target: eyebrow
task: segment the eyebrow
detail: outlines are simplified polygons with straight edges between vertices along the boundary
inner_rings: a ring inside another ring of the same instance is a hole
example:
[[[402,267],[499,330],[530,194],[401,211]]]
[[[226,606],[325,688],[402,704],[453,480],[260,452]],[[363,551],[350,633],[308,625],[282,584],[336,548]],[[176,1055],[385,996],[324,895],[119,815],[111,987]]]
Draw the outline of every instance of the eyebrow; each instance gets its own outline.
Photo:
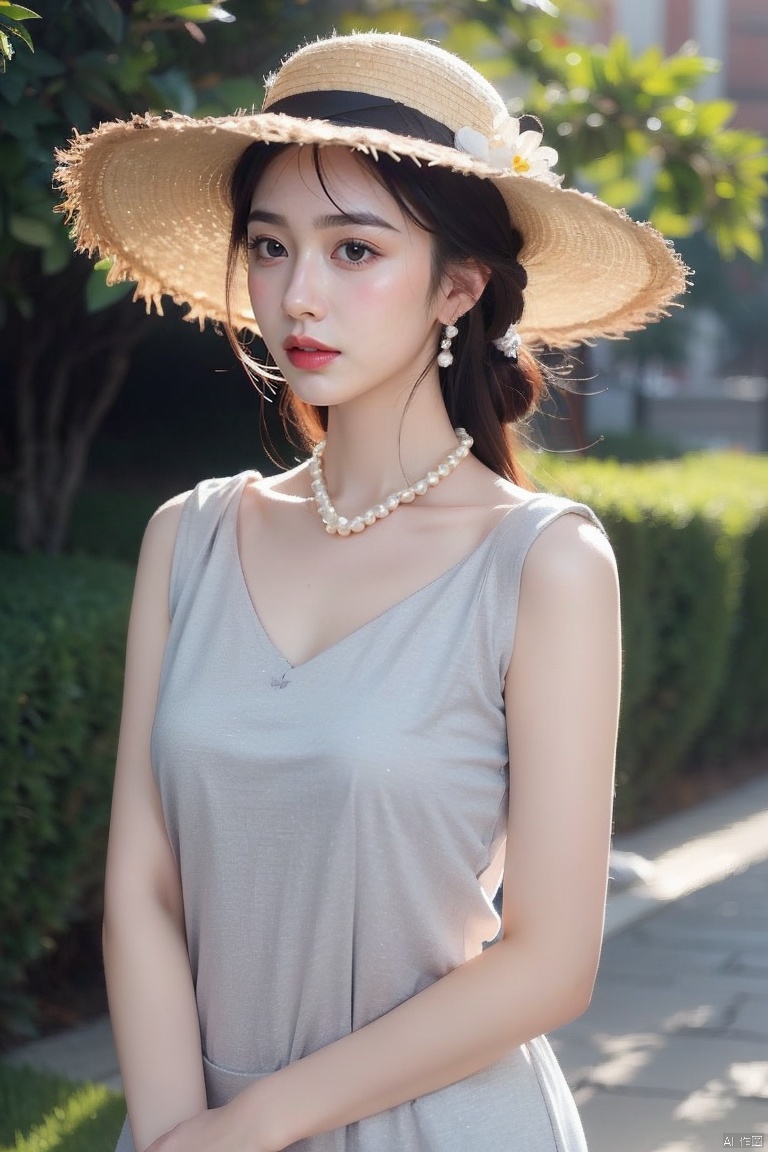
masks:
[[[382,218],[371,212],[362,211],[357,212],[329,214],[317,217],[313,221],[313,225],[317,230],[349,226],[375,227],[397,232],[397,228]],[[248,215],[247,224],[257,221],[281,227],[288,227],[288,220],[280,214],[257,208]]]

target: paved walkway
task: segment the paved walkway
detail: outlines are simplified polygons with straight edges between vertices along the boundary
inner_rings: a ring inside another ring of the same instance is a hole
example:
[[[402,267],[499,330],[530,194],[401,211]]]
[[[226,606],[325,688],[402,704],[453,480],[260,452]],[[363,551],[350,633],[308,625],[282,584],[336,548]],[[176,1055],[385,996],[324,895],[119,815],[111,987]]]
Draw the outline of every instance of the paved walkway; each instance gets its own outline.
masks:
[[[582,1017],[549,1037],[577,1100],[591,1152],[714,1152],[724,1146],[724,1133],[741,1134],[731,1147],[768,1146],[768,861],[762,861],[690,895],[606,941],[591,1007]],[[762,1134],[763,1142],[740,1143],[741,1136]]]
[[[590,1152],[712,1152],[720,1148],[768,1147],[768,774],[679,815],[668,818],[634,834],[616,838],[617,859],[631,880],[626,887],[610,893],[600,971],[591,1005],[583,1017],[549,1035],[582,1114]],[[119,1074],[107,1020],[30,1044],[7,1057],[17,1062],[119,1086]],[[632,883],[633,865],[642,878]]]

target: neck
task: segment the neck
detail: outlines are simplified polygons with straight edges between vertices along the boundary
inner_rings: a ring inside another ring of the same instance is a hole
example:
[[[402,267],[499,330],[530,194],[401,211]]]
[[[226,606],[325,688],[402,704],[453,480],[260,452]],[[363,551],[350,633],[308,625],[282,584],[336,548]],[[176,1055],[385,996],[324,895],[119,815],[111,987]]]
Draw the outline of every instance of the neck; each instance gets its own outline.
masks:
[[[327,488],[338,510],[354,512],[377,503],[388,494],[417,480],[452,450],[456,443],[456,437],[437,385],[432,389],[425,380],[414,394],[407,410],[404,403],[394,408],[371,403],[339,406],[330,408],[323,465]]]
[[[462,427],[455,430],[457,442],[443,460],[437,463],[423,476],[390,493],[380,501],[351,515],[345,515],[336,508],[326,486],[322,466],[322,453],[325,446],[324,442],[317,444],[309,464],[309,472],[314,502],[328,533],[342,536],[357,535],[397,510],[401,504],[409,504],[419,497],[424,497],[456,468],[469,454],[473,440]]]

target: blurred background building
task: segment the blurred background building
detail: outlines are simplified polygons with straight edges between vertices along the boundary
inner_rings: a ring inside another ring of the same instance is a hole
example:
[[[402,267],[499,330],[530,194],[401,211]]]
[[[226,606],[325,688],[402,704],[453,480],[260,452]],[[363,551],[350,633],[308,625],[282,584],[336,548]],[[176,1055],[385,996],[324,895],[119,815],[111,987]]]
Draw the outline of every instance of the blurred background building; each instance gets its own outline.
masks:
[[[640,432],[669,439],[682,448],[739,448],[749,451],[768,451],[768,272],[764,263],[756,268],[741,260],[729,265],[699,243],[680,245],[689,264],[696,270],[696,286],[705,290],[690,296],[685,311],[627,346],[603,344],[595,350],[595,366],[600,369],[599,388],[610,382],[608,390],[589,397],[586,422],[588,434]],[[667,56],[695,45],[699,54],[722,61],[722,68],[699,86],[695,95],[702,100],[734,100],[738,105],[733,125],[768,134],[768,0],[604,0],[598,19],[582,30],[590,40],[606,42],[615,33],[626,35],[636,52],[658,44]],[[716,280],[721,281],[721,303],[718,307]]]

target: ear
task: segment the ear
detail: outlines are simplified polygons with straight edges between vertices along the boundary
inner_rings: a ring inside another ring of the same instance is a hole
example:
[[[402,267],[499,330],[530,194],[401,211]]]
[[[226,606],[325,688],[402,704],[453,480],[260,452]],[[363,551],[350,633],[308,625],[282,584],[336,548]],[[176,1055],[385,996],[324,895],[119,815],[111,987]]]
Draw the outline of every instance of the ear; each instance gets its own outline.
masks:
[[[490,277],[490,270],[472,259],[461,264],[453,265],[444,275],[439,292],[438,317],[441,323],[446,324],[452,323],[471,309],[481,296]]]

